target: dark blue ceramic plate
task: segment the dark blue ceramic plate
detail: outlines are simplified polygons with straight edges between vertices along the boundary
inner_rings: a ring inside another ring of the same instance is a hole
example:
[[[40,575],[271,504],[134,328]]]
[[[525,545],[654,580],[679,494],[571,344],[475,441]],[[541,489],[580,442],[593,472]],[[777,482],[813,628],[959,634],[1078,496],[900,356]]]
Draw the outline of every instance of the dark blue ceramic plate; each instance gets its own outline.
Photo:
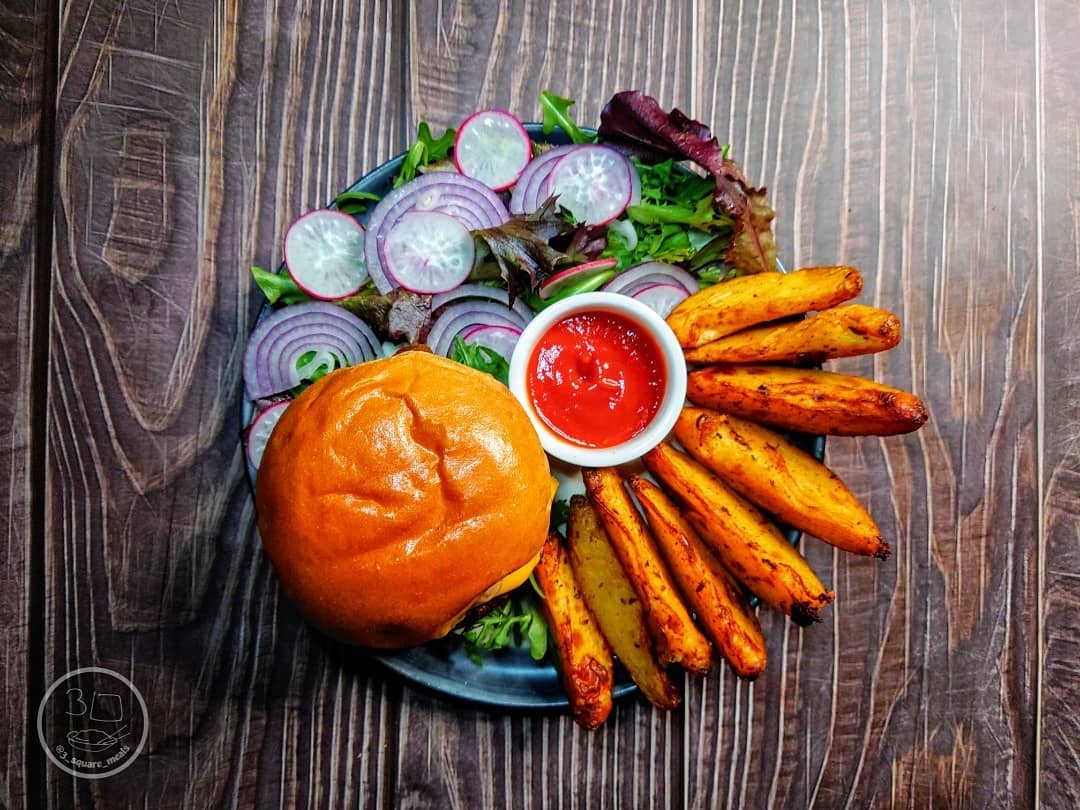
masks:
[[[511,709],[565,709],[569,705],[557,671],[551,663],[533,661],[526,647],[510,648],[486,655],[479,664],[468,657],[459,638],[453,635],[445,639],[402,651],[373,653],[373,657],[387,668],[408,681],[444,696],[487,706]],[[391,190],[393,180],[399,171],[404,155],[399,155],[366,175],[349,187],[348,191],[366,191],[382,197]],[[534,140],[561,144],[569,141],[559,129],[545,137],[540,124],[524,125]],[[802,447],[820,460],[824,455],[824,436],[795,437]],[[618,698],[634,693],[636,688],[623,669],[617,668],[614,695]],[[792,544],[797,544],[801,533],[790,529],[786,534]],[[250,421],[252,405],[244,401],[244,425]],[[253,471],[248,471],[254,481]]]

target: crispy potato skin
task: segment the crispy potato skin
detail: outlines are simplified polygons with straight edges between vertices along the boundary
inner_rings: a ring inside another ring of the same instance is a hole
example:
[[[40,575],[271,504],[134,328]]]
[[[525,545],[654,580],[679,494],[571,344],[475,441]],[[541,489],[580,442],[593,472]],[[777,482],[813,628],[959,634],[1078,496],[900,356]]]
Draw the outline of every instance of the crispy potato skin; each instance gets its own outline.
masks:
[[[666,320],[684,348],[694,348],[755,325],[814,310],[822,310],[858,296],[862,288],[862,275],[852,266],[804,268],[790,273],[762,273],[744,276],[722,282],[695,293],[675,307]]]
[[[587,729],[594,729],[604,722],[611,710],[613,698],[613,663],[611,651],[576,582],[566,548],[558,535],[550,534],[546,541],[535,571],[537,581],[545,597],[544,608],[560,662],[562,678],[576,723]]]
[[[595,511],[583,495],[571,497],[567,533],[571,564],[583,595],[613,651],[647,699],[658,708],[670,709],[682,702],[679,688],[658,663],[645,621],[643,606],[616,555]]]
[[[915,431],[927,421],[929,414],[921,400],[915,395],[859,377],[818,370],[768,365],[717,364],[700,368],[688,374],[688,398],[696,405],[732,414],[753,421],[801,432],[835,435],[893,435]]]
[[[677,506],[654,483],[632,474],[626,481],[644,509],[650,527],[675,579],[706,633],[739,676],[748,679],[754,679],[764,671],[767,659],[766,642],[757,618],[742,588],[720,563],[681,515]]]
[[[834,593],[826,589],[800,553],[788,543],[782,533],[755,507],[731,490],[707,469],[669,444],[663,443],[644,456],[646,467],[674,493],[684,506],[684,516],[732,574],[763,601],[790,616],[797,624],[804,625],[819,620],[820,610],[832,601]]]
[[[675,435],[686,451],[742,496],[789,525],[809,533],[845,551],[887,559],[890,550],[872,517],[839,478],[827,467],[783,436],[767,428],[734,416],[704,409],[686,407],[681,413],[675,427]]]
[[[901,325],[898,317],[887,311],[859,304],[824,309],[801,320],[764,325],[744,330],[685,351],[686,360],[696,363],[792,363],[804,365],[816,365],[830,359],[876,353],[895,347],[901,339]]]
[[[658,552],[646,525],[623,485],[622,478],[613,467],[582,471],[588,497],[597,512],[615,551],[644,605],[646,619],[661,665],[677,663],[692,672],[705,673],[711,668],[711,652],[707,639],[694,624]]]

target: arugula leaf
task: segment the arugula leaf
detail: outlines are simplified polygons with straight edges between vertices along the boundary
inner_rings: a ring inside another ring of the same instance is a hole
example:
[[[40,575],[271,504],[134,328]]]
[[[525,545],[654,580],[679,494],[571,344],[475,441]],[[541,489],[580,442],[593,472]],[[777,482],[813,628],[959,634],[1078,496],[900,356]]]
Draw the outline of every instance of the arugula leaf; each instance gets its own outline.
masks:
[[[710,286],[721,282],[726,281],[741,275],[737,269],[721,264],[716,264],[705,268],[697,273],[698,280],[702,286]]]
[[[453,146],[457,131],[450,127],[440,138],[434,138],[427,122],[421,122],[418,127],[416,140],[407,151],[400,170],[392,185],[396,188],[415,178],[419,168],[447,158]]]
[[[531,657],[535,660],[542,660],[546,653],[548,642],[547,625],[533,599],[526,593],[518,593],[513,595],[502,604],[478,619],[469,627],[462,631],[466,653],[476,663],[482,663],[482,652],[489,652],[525,642],[529,644]]]
[[[376,202],[381,198],[377,195],[369,192],[361,191],[346,191],[339,195],[334,202],[334,207],[343,212],[354,216],[365,213],[369,207],[371,202]]]
[[[596,143],[596,137],[585,134],[576,124],[569,114],[569,108],[575,104],[574,100],[558,96],[548,91],[540,92],[539,100],[543,111],[542,130],[545,135],[549,135],[555,127],[561,128],[570,138],[573,143]]]
[[[557,499],[552,502],[550,525],[550,531],[554,532],[567,523],[570,511],[569,501],[566,499]]]
[[[292,304],[310,300],[308,296],[299,288],[289,275],[285,274],[273,273],[257,266],[252,266],[251,273],[255,282],[270,304],[273,305],[279,302],[283,304]]]
[[[480,371],[490,374],[505,385],[508,385],[509,362],[489,347],[478,344],[466,344],[460,336],[455,336],[451,353],[450,359]]]

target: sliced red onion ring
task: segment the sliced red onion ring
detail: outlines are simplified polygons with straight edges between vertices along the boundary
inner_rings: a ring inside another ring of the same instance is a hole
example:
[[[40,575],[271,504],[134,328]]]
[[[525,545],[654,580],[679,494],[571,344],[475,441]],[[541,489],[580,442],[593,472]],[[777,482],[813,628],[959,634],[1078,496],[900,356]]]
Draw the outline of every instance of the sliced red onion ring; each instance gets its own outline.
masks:
[[[416,178],[392,191],[377,204],[368,222],[365,244],[365,261],[370,277],[379,291],[385,295],[395,287],[385,271],[382,262],[382,253],[387,233],[403,215],[412,211],[433,211],[449,215],[457,219],[469,230],[495,227],[509,220],[509,213],[498,195],[482,183],[469,177],[451,172],[434,172]]]
[[[434,322],[425,342],[436,353],[447,357],[452,347],[453,337],[471,327],[487,325],[504,326],[522,330],[526,324],[511,309],[491,301],[462,301],[449,306],[443,312]]]
[[[686,290],[679,285],[673,284],[651,284],[640,289],[629,296],[643,303],[663,318],[667,317],[675,307],[689,296]]]
[[[648,261],[628,268],[620,273],[602,289],[608,292],[629,294],[641,284],[675,284],[684,288],[689,295],[699,290],[699,283],[690,273],[676,266],[658,261]]]
[[[276,402],[260,411],[255,415],[245,434],[245,447],[248,460],[252,468],[256,470],[259,468],[264,451],[271,434],[286,409],[291,403],[290,398]]]
[[[463,342],[487,347],[508,361],[523,331],[512,327],[487,325],[471,327],[460,334]]]
[[[544,192],[547,187],[547,181],[559,160],[580,146],[575,144],[554,147],[535,158],[528,164],[518,180],[512,192],[509,207],[511,213],[517,215],[527,214],[535,212],[550,194]]]
[[[431,311],[436,314],[440,308],[455,301],[470,298],[476,298],[490,300],[509,306],[509,295],[507,289],[476,283],[461,285],[452,290],[434,295],[431,300]],[[526,324],[533,318],[533,311],[519,298],[515,298],[512,308]]]
[[[246,392],[249,399],[266,397],[294,388],[303,381],[297,369],[298,360],[307,352],[326,353],[333,356],[343,367],[379,357],[381,345],[372,330],[361,320],[338,305],[322,302],[305,302],[273,311],[259,322],[252,333],[245,353],[243,365]]]

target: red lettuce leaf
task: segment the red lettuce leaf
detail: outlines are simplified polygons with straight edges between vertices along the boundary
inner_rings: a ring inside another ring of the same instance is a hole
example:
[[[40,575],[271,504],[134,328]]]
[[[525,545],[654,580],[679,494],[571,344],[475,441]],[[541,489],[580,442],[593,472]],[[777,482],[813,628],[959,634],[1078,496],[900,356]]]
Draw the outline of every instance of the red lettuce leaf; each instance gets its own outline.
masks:
[[[566,254],[550,245],[552,241],[576,230],[574,226],[558,215],[555,197],[550,197],[535,213],[514,217],[498,227],[472,231],[474,238],[484,243],[500,269],[500,275],[507,285],[510,303],[525,292],[533,290],[545,279],[557,271],[556,265],[567,260]]]
[[[624,148],[649,163],[673,157],[690,160],[709,172],[715,184],[714,204],[734,219],[734,234],[726,259],[743,273],[776,270],[776,247],[770,227],[774,214],[766,199],[766,189],[751,187],[736,162],[724,157],[724,149],[707,126],[690,118],[679,110],[664,111],[656,100],[638,91],[624,91],[613,96],[602,112],[599,134],[607,142]]]

